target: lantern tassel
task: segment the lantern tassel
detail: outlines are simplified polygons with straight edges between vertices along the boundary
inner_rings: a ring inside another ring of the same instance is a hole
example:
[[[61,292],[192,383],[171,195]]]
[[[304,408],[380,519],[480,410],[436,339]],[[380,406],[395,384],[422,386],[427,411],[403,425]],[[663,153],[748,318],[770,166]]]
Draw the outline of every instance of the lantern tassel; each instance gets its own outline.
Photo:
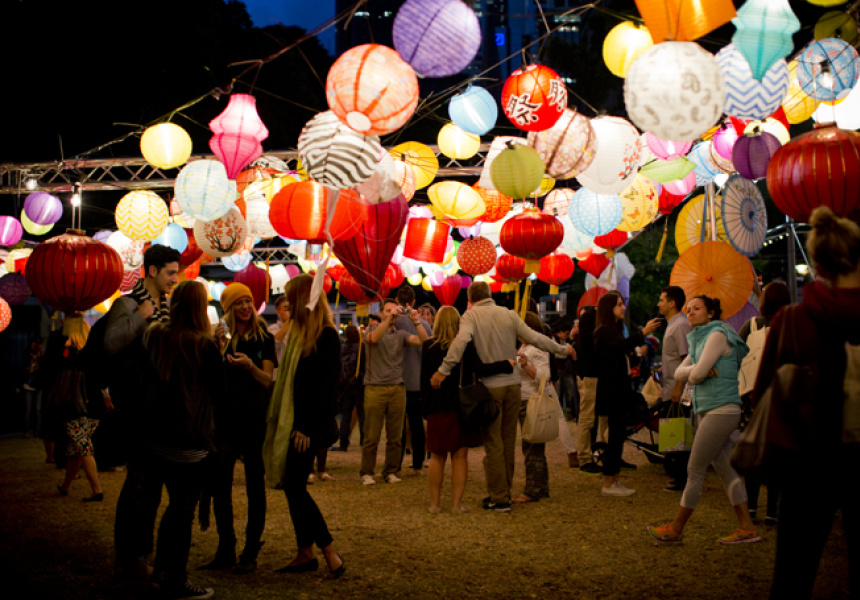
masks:
[[[524,271],[528,273],[540,273],[540,260],[529,260],[527,259],[524,267]]]
[[[549,293],[552,295],[556,295],[559,294],[559,286],[555,285],[550,285],[550,289]]]
[[[364,303],[356,305],[356,314],[358,317],[365,318],[369,316],[369,305]]]
[[[662,258],[663,252],[667,241],[668,233],[668,218],[664,224],[664,231],[655,260],[656,262],[660,262]]]
[[[361,348],[364,344],[363,343],[359,343],[359,347],[358,351],[356,368],[355,377],[356,381],[358,378],[360,369],[361,361]]]
[[[521,320],[524,320],[526,312],[528,312],[529,302],[531,295],[531,280],[526,278],[522,300],[519,313]]]
[[[520,312],[520,289],[519,282],[515,282],[515,306],[514,308],[516,313],[519,314]]]

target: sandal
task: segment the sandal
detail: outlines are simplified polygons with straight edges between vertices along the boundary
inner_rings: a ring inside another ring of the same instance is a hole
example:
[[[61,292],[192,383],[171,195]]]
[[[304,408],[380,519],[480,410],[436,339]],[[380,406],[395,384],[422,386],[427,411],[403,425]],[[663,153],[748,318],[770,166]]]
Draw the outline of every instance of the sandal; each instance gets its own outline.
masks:
[[[660,543],[667,544],[682,544],[682,534],[673,530],[670,523],[666,523],[666,524],[656,527],[647,526],[646,528],[653,539]]]

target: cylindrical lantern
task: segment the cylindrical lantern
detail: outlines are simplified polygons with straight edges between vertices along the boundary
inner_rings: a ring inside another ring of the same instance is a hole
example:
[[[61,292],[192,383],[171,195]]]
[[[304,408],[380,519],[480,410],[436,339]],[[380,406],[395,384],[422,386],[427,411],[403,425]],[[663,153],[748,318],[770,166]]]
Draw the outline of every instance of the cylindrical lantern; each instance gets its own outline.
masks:
[[[535,208],[527,208],[520,214],[509,219],[503,224],[500,234],[500,242],[502,247],[507,253],[526,259],[525,270],[529,272],[538,272],[540,268],[540,259],[554,250],[560,245],[564,236],[563,226],[554,216],[546,214]]]
[[[790,76],[786,61],[780,58],[771,65],[759,80],[755,78],[745,57],[732,43],[723,47],[715,57],[724,78],[726,95],[723,112],[728,115],[746,119],[764,119],[774,113],[782,103],[790,87]]]
[[[181,127],[173,123],[166,122],[155,125],[146,129],[141,137],[140,146],[143,157],[153,166],[160,169],[169,169],[176,168],[184,164],[189,158],[192,152],[192,141],[188,133]]]
[[[266,271],[251,263],[234,275],[234,282],[246,285],[251,291],[255,309],[259,310],[267,300],[270,281],[269,277]]]
[[[256,101],[253,96],[246,94],[232,93],[228,105],[223,112],[209,123],[210,128],[214,134],[209,143],[210,148],[224,165],[229,179],[234,179],[245,166],[263,154],[261,142],[268,137],[269,132],[258,115],[256,108]]]
[[[679,142],[662,140],[650,132],[645,132],[645,140],[648,148],[658,159],[665,160],[671,160],[686,155],[692,147],[692,141]]]
[[[479,50],[481,42],[481,27],[477,16],[469,5],[459,0],[407,0],[399,9],[393,23],[392,34],[394,47],[402,58],[422,77],[444,77],[456,75],[470,64]]]
[[[17,218],[10,216],[4,215],[0,217],[0,245],[5,246],[12,246],[18,243],[23,235],[23,227]]]
[[[546,172],[551,178],[568,179],[587,169],[593,161],[596,149],[596,138],[589,119],[573,110],[565,109],[564,113],[552,127],[539,132],[530,132],[528,136],[529,144],[536,150],[546,166]]]
[[[236,253],[243,245],[247,236],[247,227],[244,219],[238,209],[234,208],[222,217],[213,221],[206,221],[198,220],[194,227],[194,235],[197,243],[202,251],[211,257],[223,257]]]
[[[494,186],[501,193],[512,198],[521,199],[530,196],[541,184],[545,170],[544,164],[539,154],[529,146],[512,143],[493,160],[490,166],[490,175]]]
[[[176,199],[183,212],[187,213],[196,219],[207,221],[216,219],[226,214],[232,207],[238,195],[235,181],[229,180],[224,165],[218,161],[208,160],[199,160],[192,162],[182,169],[178,175],[174,186]]]
[[[405,240],[403,248],[403,256],[423,262],[436,263],[441,263],[445,256],[445,251],[450,230],[450,226],[434,219],[420,218],[412,218],[407,223]]]
[[[489,239],[481,236],[467,239],[461,242],[457,254],[457,260],[462,270],[471,275],[475,276],[487,273],[492,270],[496,263],[497,255],[495,247]]]
[[[754,180],[766,177],[768,165],[772,157],[782,145],[776,137],[766,132],[759,132],[741,136],[735,144],[732,150],[732,161],[739,174],[746,179]]]
[[[607,233],[613,229],[620,223],[623,213],[623,208],[618,194],[598,194],[587,188],[581,188],[576,193],[570,204],[569,215],[572,225],[580,231],[592,236],[601,235]]]
[[[24,211],[28,218],[36,225],[51,225],[57,222],[63,216],[63,211],[62,202],[56,197],[45,192],[35,192],[30,194],[25,198],[24,207]]]
[[[513,72],[506,81],[502,91],[501,104],[507,118],[517,127],[526,131],[541,131],[553,126],[567,107],[567,89],[564,82],[555,71],[546,66],[532,64]]]
[[[576,176],[580,183],[594,192],[602,194],[615,194],[621,192],[631,184],[644,156],[644,151],[640,134],[630,122],[617,117],[599,117],[591,120],[590,124],[594,130],[597,141],[597,151],[591,164],[587,169]]]
[[[476,86],[469,86],[463,93],[453,96],[449,103],[449,115],[452,122],[466,132],[478,135],[483,135],[489,131],[495,126],[498,114],[498,110],[496,102],[490,93],[483,88]]]
[[[640,55],[653,46],[653,41],[647,27],[630,21],[623,21],[611,29],[604,40],[603,47],[603,59],[610,72],[620,78],[625,78],[630,67]]]
[[[798,59],[797,77],[803,91],[809,96],[821,101],[832,102],[845,98],[856,84],[860,75],[860,62],[857,51],[845,41],[837,38],[827,38],[810,42]]]
[[[290,239],[307,240],[312,243],[322,243],[328,240],[325,231],[329,190],[315,181],[309,180],[288,185],[275,196],[269,210],[269,221],[279,235]],[[359,195],[351,190],[341,190],[339,194],[329,229],[333,240],[346,239],[355,235],[364,222],[365,212]]]
[[[505,281],[512,282],[520,281],[530,275],[526,270],[526,259],[506,253],[504,253],[498,257],[496,264],[496,273],[497,277]]]
[[[298,153],[310,177],[321,184],[337,189],[352,188],[368,179],[376,169],[382,149],[377,136],[363,135],[344,125],[331,110],[318,114],[307,123],[300,134],[298,142]]]
[[[427,193],[431,203],[442,213],[449,218],[460,220],[477,219],[486,212],[486,206],[481,195],[472,188],[464,184],[453,181],[442,181],[431,186]]]
[[[574,261],[566,254],[560,251],[555,251],[540,259],[540,270],[537,276],[539,280],[550,285],[550,294],[559,294],[558,286],[569,280],[575,269]]]
[[[440,152],[452,160],[462,160],[471,158],[476,154],[480,148],[481,141],[478,135],[469,133],[463,130],[453,123],[447,123],[441,128],[437,137],[437,141]]]
[[[499,190],[481,188],[477,183],[471,187],[478,192],[484,201],[486,208],[485,212],[480,216],[480,221],[487,223],[494,223],[504,218],[509,212],[512,206],[513,199],[503,194]]]
[[[174,249],[181,254],[188,248],[188,238],[185,230],[177,224],[173,223],[167,226],[159,236],[152,240],[152,244],[160,244]]]
[[[417,77],[411,66],[403,60],[395,50],[378,44],[365,44],[350,49],[342,54],[329,70],[326,83],[326,95],[329,107],[348,126],[358,132],[367,135],[385,135],[402,127],[411,117],[417,105],[419,94]]]
[[[133,191],[125,195],[119,202],[115,210],[115,219],[119,230],[131,239],[145,242],[153,240],[161,234],[167,226],[169,221],[169,215],[168,208],[164,200],[154,192],[148,191]]]

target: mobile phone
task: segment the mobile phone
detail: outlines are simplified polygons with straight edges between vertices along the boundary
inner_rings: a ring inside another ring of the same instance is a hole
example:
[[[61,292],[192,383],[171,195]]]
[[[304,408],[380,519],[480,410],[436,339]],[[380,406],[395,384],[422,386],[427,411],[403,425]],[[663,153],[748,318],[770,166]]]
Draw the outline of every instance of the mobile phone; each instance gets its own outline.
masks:
[[[231,339],[231,334],[229,330],[229,328],[226,323],[227,322],[222,319],[221,318],[220,323],[224,328],[224,331],[226,339],[229,340]]]

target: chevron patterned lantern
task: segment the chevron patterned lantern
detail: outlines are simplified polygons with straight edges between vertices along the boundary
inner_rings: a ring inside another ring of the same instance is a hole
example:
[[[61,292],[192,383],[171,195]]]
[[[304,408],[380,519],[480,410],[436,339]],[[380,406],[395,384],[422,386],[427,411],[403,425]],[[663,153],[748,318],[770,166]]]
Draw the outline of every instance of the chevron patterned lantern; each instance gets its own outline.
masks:
[[[306,124],[299,137],[298,144],[298,154],[310,177],[321,184],[337,189],[346,189],[354,187],[369,179],[376,169],[382,150],[378,137],[374,135],[363,135],[344,125],[333,111],[327,111],[317,115]]]
[[[228,178],[232,180],[252,161],[262,155],[261,142],[268,137],[269,132],[257,114],[255,97],[247,94],[232,94],[225,110],[208,125],[214,134],[209,143],[210,148],[225,166]]]
[[[158,237],[167,226],[169,219],[169,213],[167,205],[163,199],[155,193],[150,191],[134,191],[125,195],[118,204],[115,211],[115,217],[118,229],[131,239],[139,241],[150,241]]]
[[[207,221],[214,220],[226,214],[233,206],[238,196],[236,182],[228,179],[226,170],[222,162],[211,160],[198,160],[189,164],[178,174],[174,188],[176,199],[183,213],[187,214],[196,219]]]
[[[776,111],[784,100],[790,85],[790,77],[786,61],[780,58],[775,61],[759,80],[754,78],[746,58],[733,44],[728,44],[715,56],[725,81],[726,97],[723,111],[728,115],[745,119],[765,119]]]
[[[732,43],[747,60],[754,79],[761,80],[775,62],[786,57],[793,49],[792,35],[800,29],[800,22],[792,11],[787,0],[747,0],[732,20],[736,30],[732,38]]]

